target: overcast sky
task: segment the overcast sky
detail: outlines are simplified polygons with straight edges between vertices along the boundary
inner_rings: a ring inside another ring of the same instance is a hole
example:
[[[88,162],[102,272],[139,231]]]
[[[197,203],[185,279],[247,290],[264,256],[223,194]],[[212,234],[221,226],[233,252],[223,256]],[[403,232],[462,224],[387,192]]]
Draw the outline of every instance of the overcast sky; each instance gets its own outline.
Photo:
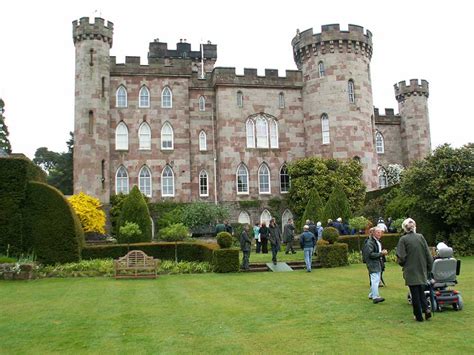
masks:
[[[124,62],[125,56],[141,56],[141,63],[146,64],[148,44],[156,38],[168,43],[168,48],[173,49],[182,37],[192,44],[192,50],[199,50],[199,42],[208,40],[217,45],[218,58],[216,66],[236,67],[238,73],[243,73],[243,68],[257,68],[260,76],[264,74],[264,68],[278,69],[283,76],[286,69],[296,69],[292,55],[291,41],[298,28],[302,31],[311,28],[318,33],[324,24],[340,23],[343,30],[350,24],[357,24],[373,32],[373,55],[371,65],[374,105],[380,109],[393,108],[398,112],[393,86],[400,81],[415,78],[428,80],[430,85],[429,103],[432,147],[448,142],[457,147],[474,141],[473,93],[474,73],[473,67],[474,59],[472,12],[468,10],[465,1],[368,1],[264,1],[148,1],[128,2],[91,0],[71,1],[2,0],[0,13],[0,96],[5,100],[5,115],[13,151],[24,153],[32,159],[37,148],[45,146],[54,151],[65,151],[69,131],[73,131],[74,107],[74,47],[72,39],[72,21],[81,17],[98,15],[114,23],[114,35],[111,55],[116,55],[118,63]]]

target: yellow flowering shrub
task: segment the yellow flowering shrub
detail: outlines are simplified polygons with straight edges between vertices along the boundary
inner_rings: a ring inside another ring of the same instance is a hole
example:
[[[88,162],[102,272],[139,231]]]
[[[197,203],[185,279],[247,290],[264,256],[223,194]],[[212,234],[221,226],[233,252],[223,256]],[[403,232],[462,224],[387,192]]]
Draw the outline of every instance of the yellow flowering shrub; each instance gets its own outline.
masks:
[[[84,230],[84,232],[94,232],[102,234],[105,234],[106,215],[102,209],[102,206],[99,200],[82,192],[78,194],[73,195],[68,199],[74,210],[78,216]]]

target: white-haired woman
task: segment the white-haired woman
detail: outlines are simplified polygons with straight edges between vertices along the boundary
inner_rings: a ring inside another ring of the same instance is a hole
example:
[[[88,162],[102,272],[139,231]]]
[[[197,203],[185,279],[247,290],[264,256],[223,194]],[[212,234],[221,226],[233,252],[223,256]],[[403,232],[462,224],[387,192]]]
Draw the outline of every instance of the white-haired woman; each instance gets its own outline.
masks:
[[[412,298],[413,313],[416,321],[423,321],[423,314],[424,312],[426,321],[432,316],[424,294],[425,286],[428,279],[428,272],[431,271],[433,260],[426,241],[422,234],[416,233],[416,224],[413,219],[409,218],[403,221],[402,226],[405,233],[399,240],[397,247],[397,253],[398,263],[403,267],[403,275],[406,284],[410,290]]]

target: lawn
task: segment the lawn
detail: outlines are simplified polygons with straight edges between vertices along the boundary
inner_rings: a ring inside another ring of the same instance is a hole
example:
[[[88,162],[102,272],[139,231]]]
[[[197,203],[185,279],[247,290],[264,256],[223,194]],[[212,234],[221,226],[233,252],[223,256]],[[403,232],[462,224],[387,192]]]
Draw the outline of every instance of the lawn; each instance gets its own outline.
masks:
[[[458,313],[450,309],[436,314],[430,321],[421,323],[413,321],[410,307],[406,301],[406,291],[399,266],[388,263],[385,277],[388,287],[381,289],[381,295],[387,299],[384,303],[374,305],[367,299],[368,279],[365,265],[361,264],[335,269],[318,269],[309,274],[305,272],[174,275],[162,276],[156,280],[116,280],[109,278],[44,279],[26,282],[0,282],[0,354],[87,353],[229,353],[233,354],[250,353],[401,353],[427,352],[434,353],[474,353],[474,257],[464,258],[458,288],[463,293],[465,308]]]

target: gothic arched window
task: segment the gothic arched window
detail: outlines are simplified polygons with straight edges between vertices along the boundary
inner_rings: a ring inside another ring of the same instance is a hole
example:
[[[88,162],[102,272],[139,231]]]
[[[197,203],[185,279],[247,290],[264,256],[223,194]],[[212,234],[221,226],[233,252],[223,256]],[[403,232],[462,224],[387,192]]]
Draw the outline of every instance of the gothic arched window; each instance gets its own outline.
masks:
[[[330,136],[329,119],[327,114],[323,114],[321,117],[322,137],[322,144],[329,144],[330,142]]]
[[[205,170],[202,170],[199,174],[199,195],[203,197],[209,196],[208,174],[207,173]]]
[[[207,149],[207,136],[205,132],[205,131],[202,130],[199,135],[199,150],[202,151],[206,151]]]
[[[124,194],[128,194],[129,192],[129,180],[128,173],[124,166],[120,166],[117,170],[116,174],[115,183],[115,190],[116,194],[122,193]]]
[[[264,117],[260,116],[256,119],[256,134],[257,142],[256,147],[259,148],[268,148],[268,123],[267,121]]]
[[[168,165],[163,169],[161,182],[162,196],[174,196],[174,175],[172,169]]]
[[[382,132],[377,131],[375,136],[376,146],[376,152],[379,154],[383,154],[384,152],[384,139],[382,134],[380,133]]]
[[[205,96],[200,96],[199,99],[199,111],[205,111],[205,105],[206,101],[204,97]]]
[[[378,170],[378,174],[379,188],[384,188],[388,186],[387,177],[387,175],[385,170],[383,167],[379,167]]]
[[[325,69],[324,64],[321,60],[318,64],[318,70],[320,79],[321,78],[325,76]]]
[[[249,214],[245,211],[241,211],[238,218],[238,223],[243,224],[250,224],[250,218]]]
[[[241,163],[238,167],[236,174],[236,180],[237,194],[248,194],[249,192],[249,186],[248,171],[245,165]]]
[[[144,122],[140,125],[139,130],[139,149],[142,150],[150,150],[151,148],[151,130],[149,125],[145,122]]]
[[[266,208],[262,213],[260,217],[260,221],[261,223],[265,223],[268,227],[270,221],[272,218],[271,214],[270,213]]]
[[[128,129],[124,122],[120,122],[117,126],[116,128],[115,135],[115,142],[116,150],[128,150]]]
[[[122,85],[120,85],[116,92],[116,107],[119,108],[126,108],[127,106],[127,93],[126,88]]]
[[[262,194],[268,194],[271,192],[270,181],[270,172],[268,167],[264,162],[260,167],[258,171],[258,175],[259,193]]]
[[[163,126],[161,132],[161,149],[166,150],[172,150],[174,146],[174,137],[173,130],[171,126],[167,121]]]
[[[269,123],[270,127],[270,147],[273,148],[278,148],[279,144],[278,133],[278,124],[276,120],[272,119],[271,119]]]
[[[243,107],[243,93],[240,91],[238,91],[237,94],[237,106],[239,107]]]
[[[283,92],[280,92],[279,95],[279,108],[284,108],[285,106],[285,97]]]
[[[148,89],[146,86],[142,86],[142,87],[139,92],[139,107],[141,108],[145,108],[150,107],[150,94]]]
[[[348,83],[348,98],[350,103],[355,103],[355,93],[354,82],[353,80],[349,80]]]
[[[147,166],[143,166],[140,171],[139,174],[139,189],[145,196],[150,197],[152,196],[152,188],[151,181],[152,183],[151,173],[148,167]]]
[[[162,91],[161,98],[161,107],[164,108],[172,108],[172,92],[170,88],[169,87],[165,87]]]
[[[289,192],[290,186],[290,177],[288,173],[288,170],[286,165],[283,165],[280,170],[280,191],[281,193],[285,193]]]
[[[248,119],[246,122],[246,134],[247,148],[255,148],[255,125],[253,120],[252,119]]]

